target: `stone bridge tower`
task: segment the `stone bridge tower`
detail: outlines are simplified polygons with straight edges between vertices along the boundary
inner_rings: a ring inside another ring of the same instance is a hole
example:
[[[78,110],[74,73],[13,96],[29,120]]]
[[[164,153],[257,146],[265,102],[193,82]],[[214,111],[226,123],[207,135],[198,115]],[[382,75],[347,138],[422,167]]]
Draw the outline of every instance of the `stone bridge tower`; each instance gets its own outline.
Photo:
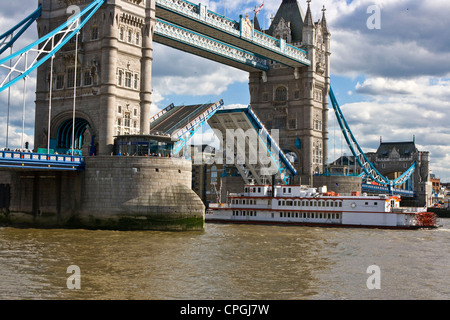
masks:
[[[51,118],[50,131],[48,127],[49,111],[50,76],[50,60],[38,69],[37,78],[35,128],[35,149],[42,148],[47,149],[49,131],[50,133],[50,148],[60,153],[71,150],[72,142],[74,87],[76,87],[74,149],[85,154],[107,155],[113,151],[114,136],[124,134],[149,134],[151,95],[152,37],[155,20],[155,0],[108,0],[83,28],[78,37],[78,50],[75,56],[76,42],[75,37],[60,50],[54,58]],[[37,24],[39,36],[43,36],[66,21],[78,6],[81,10],[89,4],[83,0],[38,0],[42,7],[42,15]],[[75,59],[77,55],[77,61],[75,71]]]
[[[278,129],[281,149],[295,157],[295,165],[303,184],[309,183],[312,173],[323,173],[326,167],[328,148],[328,97],[330,81],[330,34],[325,16],[325,7],[321,19],[316,22],[313,21],[309,0],[306,15],[303,12],[296,0],[283,0],[266,33],[276,38],[282,38],[289,44],[306,50],[311,63],[310,67],[304,67],[295,69],[270,61],[270,69],[266,73],[256,72],[250,73],[249,86],[252,107],[269,130]]]

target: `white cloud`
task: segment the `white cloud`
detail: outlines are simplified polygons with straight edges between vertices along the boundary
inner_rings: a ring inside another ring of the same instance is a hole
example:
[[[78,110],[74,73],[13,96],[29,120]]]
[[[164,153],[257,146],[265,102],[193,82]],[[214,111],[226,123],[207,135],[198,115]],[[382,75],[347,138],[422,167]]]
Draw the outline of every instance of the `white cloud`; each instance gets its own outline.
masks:
[[[371,78],[356,86],[356,92],[368,94],[373,97],[373,101],[343,104],[341,107],[353,133],[365,152],[372,151],[377,148],[380,135],[384,141],[412,141],[415,136],[417,148],[421,151],[429,151],[431,155],[431,167],[436,174],[444,180],[450,181],[450,169],[447,164],[450,156],[450,131],[448,125],[450,102],[447,95],[450,91],[450,81],[442,79],[432,81],[428,78],[423,77],[411,80],[404,80],[384,78]]]

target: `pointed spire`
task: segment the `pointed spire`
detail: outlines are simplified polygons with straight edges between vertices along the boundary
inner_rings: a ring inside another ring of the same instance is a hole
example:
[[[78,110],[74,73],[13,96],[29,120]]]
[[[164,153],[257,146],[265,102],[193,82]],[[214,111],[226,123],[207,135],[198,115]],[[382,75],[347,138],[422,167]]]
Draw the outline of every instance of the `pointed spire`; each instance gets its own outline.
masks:
[[[326,8],[325,10],[325,6],[324,4],[322,11],[323,13],[321,22],[322,26],[322,32],[325,34],[330,34],[327,23],[325,15]]]
[[[254,21],[254,29],[260,31],[262,31],[261,27],[259,23],[259,21],[257,17],[257,15],[255,12]]]
[[[304,22],[303,26],[306,26],[313,27],[314,25],[311,12],[310,5],[311,0],[307,0],[308,6]]]

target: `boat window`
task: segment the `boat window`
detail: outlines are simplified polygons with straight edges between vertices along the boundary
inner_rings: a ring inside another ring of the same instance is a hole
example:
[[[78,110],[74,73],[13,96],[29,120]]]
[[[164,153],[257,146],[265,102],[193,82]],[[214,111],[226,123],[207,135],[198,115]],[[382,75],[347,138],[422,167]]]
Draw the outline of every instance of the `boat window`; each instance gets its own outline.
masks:
[[[258,193],[262,192],[261,191],[261,189],[262,188],[258,187]]]

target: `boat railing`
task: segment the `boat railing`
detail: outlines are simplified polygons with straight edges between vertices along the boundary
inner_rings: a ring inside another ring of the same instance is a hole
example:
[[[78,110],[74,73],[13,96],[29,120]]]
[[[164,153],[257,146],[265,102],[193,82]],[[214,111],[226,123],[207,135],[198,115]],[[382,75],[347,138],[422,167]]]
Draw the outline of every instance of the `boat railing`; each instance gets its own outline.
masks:
[[[210,203],[208,206],[208,208],[228,208],[230,207],[229,204],[225,203]]]
[[[228,195],[232,197],[236,197],[247,196],[251,195],[248,193],[229,193]]]
[[[426,210],[425,208],[415,207],[402,207],[400,208],[391,208],[391,212],[394,213],[411,213],[426,212]]]

